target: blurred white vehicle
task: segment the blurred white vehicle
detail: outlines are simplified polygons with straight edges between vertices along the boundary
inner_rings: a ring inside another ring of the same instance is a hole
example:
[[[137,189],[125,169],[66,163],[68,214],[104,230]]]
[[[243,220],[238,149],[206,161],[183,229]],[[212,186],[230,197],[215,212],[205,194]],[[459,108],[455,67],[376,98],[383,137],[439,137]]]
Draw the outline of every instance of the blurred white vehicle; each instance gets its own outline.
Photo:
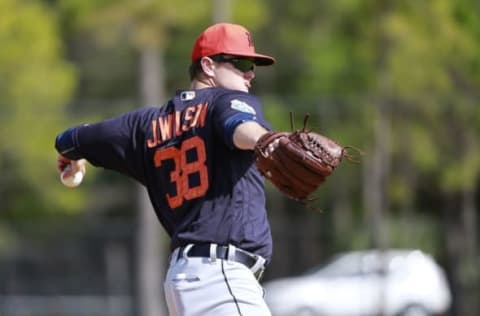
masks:
[[[434,315],[446,313],[451,303],[451,295],[444,272],[432,257],[418,250],[390,250],[382,252],[373,250],[346,253],[338,255],[327,265],[314,269],[302,276],[275,280],[265,283],[266,300],[274,316],[337,316],[386,315],[419,316]]]

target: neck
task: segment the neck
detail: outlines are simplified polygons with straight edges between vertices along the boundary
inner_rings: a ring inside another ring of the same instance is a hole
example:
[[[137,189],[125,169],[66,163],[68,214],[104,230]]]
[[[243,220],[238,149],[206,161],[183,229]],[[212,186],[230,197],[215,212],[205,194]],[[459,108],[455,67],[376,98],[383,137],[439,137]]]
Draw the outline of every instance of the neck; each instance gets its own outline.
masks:
[[[212,87],[216,87],[216,85],[212,79],[210,78],[198,78],[200,79],[196,79],[192,80],[190,87],[190,88],[194,90],[208,88]]]

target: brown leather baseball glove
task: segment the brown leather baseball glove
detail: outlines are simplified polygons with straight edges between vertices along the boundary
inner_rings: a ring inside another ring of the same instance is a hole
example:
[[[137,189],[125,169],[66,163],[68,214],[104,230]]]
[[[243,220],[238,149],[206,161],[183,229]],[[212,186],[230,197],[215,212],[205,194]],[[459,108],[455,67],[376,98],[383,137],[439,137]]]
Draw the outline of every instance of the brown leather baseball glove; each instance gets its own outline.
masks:
[[[330,139],[314,132],[308,131],[305,129],[290,133],[284,132],[269,132],[261,137],[258,141],[255,148],[256,158],[256,163],[259,170],[268,180],[282,192],[293,199],[300,200],[308,199],[309,195],[317,189],[335,169],[339,165],[346,153],[346,149]],[[305,126],[308,117],[308,115],[305,120]]]

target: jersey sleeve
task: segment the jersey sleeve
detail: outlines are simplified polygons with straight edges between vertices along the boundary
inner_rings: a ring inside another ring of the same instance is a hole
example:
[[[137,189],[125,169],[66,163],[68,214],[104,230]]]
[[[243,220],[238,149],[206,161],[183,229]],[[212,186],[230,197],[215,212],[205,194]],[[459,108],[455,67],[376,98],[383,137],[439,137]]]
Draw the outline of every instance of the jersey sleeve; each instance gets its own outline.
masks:
[[[145,133],[141,127],[149,124],[142,124],[146,121],[145,109],[142,110],[130,112],[117,117],[93,124],[86,124],[69,129],[57,136],[56,143],[56,148],[59,153],[71,159],[77,159],[84,158],[95,166],[117,171],[144,183],[141,168],[142,157],[139,153],[144,151],[136,151],[138,146],[143,146],[144,143]]]
[[[233,143],[233,133],[238,125],[244,122],[251,121],[255,121],[268,130],[271,130],[271,126],[265,118],[263,112],[261,104],[257,97],[247,93],[235,91],[236,92],[229,92],[219,96],[215,102],[214,113],[214,124],[216,132],[223,140],[227,146],[233,149],[235,147]]]

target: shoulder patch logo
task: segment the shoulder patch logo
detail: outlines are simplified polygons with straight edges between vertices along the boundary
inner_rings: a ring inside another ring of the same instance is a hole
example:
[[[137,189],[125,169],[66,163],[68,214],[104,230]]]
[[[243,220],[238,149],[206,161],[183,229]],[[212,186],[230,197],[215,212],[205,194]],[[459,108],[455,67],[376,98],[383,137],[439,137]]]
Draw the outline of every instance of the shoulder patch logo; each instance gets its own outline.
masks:
[[[231,100],[231,107],[232,109],[247,113],[251,114],[256,115],[256,112],[254,108],[245,102],[241,101],[237,99],[233,99],[235,100]]]
[[[194,99],[195,97],[195,91],[182,91],[180,95],[181,101],[189,101]]]

